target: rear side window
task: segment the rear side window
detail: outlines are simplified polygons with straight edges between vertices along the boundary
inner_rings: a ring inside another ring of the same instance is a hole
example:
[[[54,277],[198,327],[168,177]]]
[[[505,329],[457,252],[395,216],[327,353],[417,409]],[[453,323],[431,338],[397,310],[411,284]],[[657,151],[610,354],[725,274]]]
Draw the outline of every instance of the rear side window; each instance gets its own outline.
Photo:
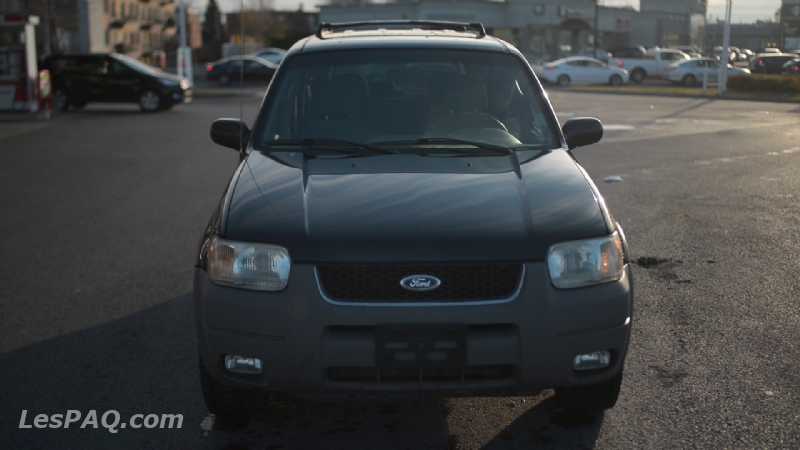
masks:
[[[84,56],[80,56],[72,57],[67,56],[63,57],[56,57],[50,60],[49,65],[50,70],[57,73],[65,73],[88,74],[97,75],[106,73],[107,69],[107,63],[104,57]]]
[[[384,49],[300,54],[287,60],[276,83],[270,90],[270,95],[256,129],[255,147],[267,146],[273,140],[320,139],[336,139],[367,143],[426,138],[451,138],[491,142],[490,135],[497,136],[498,129],[506,140],[555,148],[561,146],[548,105],[541,96],[538,85],[520,58],[506,53],[448,50],[410,49]]]
[[[645,56],[645,52],[641,49],[637,48],[627,48],[619,50],[613,52],[613,56],[619,58],[640,58]]]
[[[661,55],[662,60],[669,61],[677,61],[683,59],[682,55],[678,53],[667,52],[663,52]]]

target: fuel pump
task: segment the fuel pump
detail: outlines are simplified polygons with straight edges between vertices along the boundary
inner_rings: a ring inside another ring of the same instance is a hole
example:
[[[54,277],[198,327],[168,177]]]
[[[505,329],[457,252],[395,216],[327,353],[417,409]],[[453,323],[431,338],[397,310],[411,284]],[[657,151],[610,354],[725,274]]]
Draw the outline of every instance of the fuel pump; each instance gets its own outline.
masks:
[[[50,89],[48,73],[40,74],[38,68],[35,35],[35,28],[39,23],[38,16],[6,14],[0,16],[0,112],[36,113],[41,111],[48,112],[50,103],[48,99]]]

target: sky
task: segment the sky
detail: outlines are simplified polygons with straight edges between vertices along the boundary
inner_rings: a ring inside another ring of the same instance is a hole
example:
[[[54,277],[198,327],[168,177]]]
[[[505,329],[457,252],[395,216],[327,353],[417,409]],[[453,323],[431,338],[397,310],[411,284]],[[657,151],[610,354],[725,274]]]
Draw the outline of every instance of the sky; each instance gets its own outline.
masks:
[[[781,0],[733,0],[733,22],[752,22],[759,19],[766,20],[773,19],[775,13],[779,7]],[[245,0],[246,4],[256,6],[262,1],[266,4],[272,3],[276,9],[297,9],[301,2],[306,10],[315,9],[318,4],[325,0]],[[709,19],[713,20],[724,18],[725,0],[709,0]],[[612,6],[623,6],[628,5],[638,8],[638,0],[600,0],[601,4]],[[241,0],[218,0],[225,11],[238,8]],[[190,0],[193,5],[202,9],[207,0]]]

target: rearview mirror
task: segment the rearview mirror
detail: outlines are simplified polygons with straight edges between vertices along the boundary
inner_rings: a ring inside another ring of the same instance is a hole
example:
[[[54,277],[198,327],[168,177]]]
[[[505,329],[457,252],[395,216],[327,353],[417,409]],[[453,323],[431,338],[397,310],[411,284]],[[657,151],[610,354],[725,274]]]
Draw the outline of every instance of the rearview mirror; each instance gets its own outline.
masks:
[[[577,147],[586,146],[599,142],[603,136],[603,126],[600,120],[593,118],[574,118],[567,121],[562,128],[569,149],[573,149]]]
[[[240,151],[247,145],[251,133],[248,127],[240,119],[224,118],[213,121],[210,131],[210,136],[212,141],[219,145]]]

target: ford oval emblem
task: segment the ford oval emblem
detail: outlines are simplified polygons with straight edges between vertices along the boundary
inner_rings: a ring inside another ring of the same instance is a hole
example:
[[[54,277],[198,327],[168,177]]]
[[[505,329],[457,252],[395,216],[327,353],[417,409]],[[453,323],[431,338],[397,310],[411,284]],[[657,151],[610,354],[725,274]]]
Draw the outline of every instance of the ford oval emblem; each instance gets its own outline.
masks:
[[[440,279],[431,275],[412,275],[402,279],[400,282],[401,287],[410,291],[422,292],[434,290],[441,286],[442,283]]]

